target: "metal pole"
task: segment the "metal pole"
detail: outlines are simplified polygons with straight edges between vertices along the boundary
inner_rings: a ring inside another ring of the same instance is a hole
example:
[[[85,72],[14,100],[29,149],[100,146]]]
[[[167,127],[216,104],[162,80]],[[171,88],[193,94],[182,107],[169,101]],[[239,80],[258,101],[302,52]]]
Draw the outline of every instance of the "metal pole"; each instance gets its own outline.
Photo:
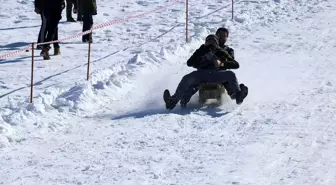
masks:
[[[186,0],[186,42],[188,42],[188,0]]]
[[[32,51],[32,55],[31,62],[32,60],[31,67],[31,82],[30,97],[30,103],[34,102],[33,101],[33,92],[34,78],[33,80],[34,76],[34,43],[32,43],[32,49],[31,47]]]
[[[87,73],[87,80],[89,80],[90,68],[90,62],[91,48],[91,42],[90,39],[88,43],[89,43],[88,48],[88,58]]]
[[[232,0],[232,21],[234,18],[234,0]]]

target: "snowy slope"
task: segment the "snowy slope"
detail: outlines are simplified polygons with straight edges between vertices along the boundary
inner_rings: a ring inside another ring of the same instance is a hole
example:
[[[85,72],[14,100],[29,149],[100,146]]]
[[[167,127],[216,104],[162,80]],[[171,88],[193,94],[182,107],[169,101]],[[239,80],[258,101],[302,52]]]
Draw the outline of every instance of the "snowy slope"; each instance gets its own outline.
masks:
[[[7,184],[256,184],[336,184],[335,131],[335,91],[334,64],[336,44],[334,39],[336,22],[334,18],[336,8],[333,1],[241,1],[236,4],[236,17],[234,22],[230,21],[230,1],[190,1],[191,31],[192,41],[184,45],[184,6],[179,5],[164,12],[154,14],[148,18],[109,27],[95,33],[94,54],[92,59],[96,60],[89,84],[82,80],[85,76],[86,46],[76,40],[63,43],[62,55],[49,62],[38,60],[38,79],[46,79],[36,86],[38,95],[31,106],[26,100],[28,89],[23,87],[29,83],[29,73],[22,70],[29,67],[29,54],[23,54],[20,59],[1,60],[2,101],[0,126],[1,130],[0,184]],[[250,86],[250,94],[242,106],[237,106],[228,101],[223,107],[200,109],[192,103],[193,108],[183,111],[178,108],[170,113],[164,110],[161,98],[163,90],[168,87],[173,92],[182,76],[192,70],[185,65],[185,60],[200,45],[207,34],[213,32],[220,26],[227,26],[230,30],[230,44],[235,48],[237,59],[242,65],[236,73],[240,81]],[[2,2],[4,10],[0,17],[4,17],[5,23],[0,29],[2,34],[0,55],[14,49],[11,44],[35,39],[38,27],[28,27],[26,32],[16,28],[39,24],[39,18],[30,12],[28,1],[20,0],[14,6]],[[94,19],[99,22],[149,11],[167,2],[155,1],[123,1],[100,1],[100,14]],[[63,23],[60,35],[68,36],[80,31],[80,23]],[[10,16],[7,12],[25,17],[27,21],[19,23],[17,16]],[[155,38],[174,27],[176,27],[161,37]],[[27,10],[19,15],[18,11]],[[16,29],[1,29],[5,27]]]

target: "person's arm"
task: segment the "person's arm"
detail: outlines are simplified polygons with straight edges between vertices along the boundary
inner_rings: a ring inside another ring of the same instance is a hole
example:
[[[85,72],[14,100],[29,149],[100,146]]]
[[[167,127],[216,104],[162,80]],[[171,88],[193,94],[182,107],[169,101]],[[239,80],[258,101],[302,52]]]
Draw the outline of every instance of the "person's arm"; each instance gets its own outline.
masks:
[[[221,65],[219,68],[222,69],[238,69],[240,67],[238,62],[226,51],[223,49],[219,49],[216,53],[216,55],[222,64]]]
[[[199,54],[204,47],[204,45],[201,45],[200,48],[197,49],[187,61],[187,66],[197,68],[199,68],[200,65],[202,60],[200,54]]]
[[[234,59],[235,58],[234,53],[234,49],[233,49],[229,47],[227,51],[228,51],[229,55]]]

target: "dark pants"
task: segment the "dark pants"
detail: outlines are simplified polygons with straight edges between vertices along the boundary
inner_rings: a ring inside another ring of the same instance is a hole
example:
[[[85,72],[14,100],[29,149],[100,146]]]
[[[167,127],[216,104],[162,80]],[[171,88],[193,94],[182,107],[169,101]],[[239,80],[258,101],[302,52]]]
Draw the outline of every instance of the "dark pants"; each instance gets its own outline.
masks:
[[[72,17],[72,10],[74,6],[73,0],[66,0],[66,16],[68,20],[70,19],[74,19]]]
[[[177,100],[180,100],[186,98],[186,97],[190,99],[194,93],[198,92],[194,90],[193,91],[193,87],[197,87],[202,83],[215,83],[226,84],[227,88],[228,94],[233,96],[238,92],[240,91],[239,85],[236,76],[234,72],[230,71],[205,70],[199,70],[190,73],[184,76],[178,86],[174,95],[172,96],[175,96]]]
[[[81,0],[77,0],[77,21],[82,21],[82,9],[80,8],[81,6]]]
[[[44,42],[48,42],[56,40],[58,40],[58,25],[61,18],[61,11],[53,10],[45,10],[47,11],[42,11],[42,14],[43,18],[41,19],[45,19],[46,23],[46,34]],[[43,47],[48,48],[50,48],[50,44],[44,44]],[[58,43],[54,43],[54,47],[59,47],[59,45]],[[43,34],[42,32],[41,35]],[[42,36],[41,37],[42,39]]]
[[[41,43],[46,42],[47,39],[46,38],[48,34],[48,29],[50,29],[50,16],[47,12],[47,15],[43,10],[41,13],[41,22],[42,20],[41,26],[38,37],[38,39],[37,43]],[[54,32],[52,40],[58,40],[58,24],[57,22],[56,28]],[[60,48],[59,43],[53,43],[54,48]],[[43,46],[38,46],[41,47]]]
[[[93,17],[91,13],[84,13],[83,16],[83,30],[82,30],[83,32],[87,31],[91,29],[93,24]],[[88,33],[90,34],[83,35],[82,38],[83,41],[90,41],[88,40],[92,39],[92,33]]]

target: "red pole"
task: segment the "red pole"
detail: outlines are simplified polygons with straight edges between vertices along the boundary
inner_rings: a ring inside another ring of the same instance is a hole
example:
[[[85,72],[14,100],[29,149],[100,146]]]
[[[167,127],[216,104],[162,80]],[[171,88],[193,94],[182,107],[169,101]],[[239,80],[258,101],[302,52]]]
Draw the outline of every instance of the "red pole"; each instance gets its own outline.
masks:
[[[234,0],[232,0],[232,21],[234,18]]]
[[[91,41],[89,38],[88,44],[89,42],[88,48],[89,46],[88,51],[88,60],[87,75],[87,80],[89,80],[90,66],[90,61],[91,47]]]
[[[186,42],[188,42],[188,0],[186,0]]]
[[[31,67],[31,82],[30,97],[30,103],[34,102],[33,101],[33,88],[34,82],[33,77],[34,79],[34,43],[32,43],[32,49],[31,47],[32,51],[32,55],[31,62],[32,60]]]

